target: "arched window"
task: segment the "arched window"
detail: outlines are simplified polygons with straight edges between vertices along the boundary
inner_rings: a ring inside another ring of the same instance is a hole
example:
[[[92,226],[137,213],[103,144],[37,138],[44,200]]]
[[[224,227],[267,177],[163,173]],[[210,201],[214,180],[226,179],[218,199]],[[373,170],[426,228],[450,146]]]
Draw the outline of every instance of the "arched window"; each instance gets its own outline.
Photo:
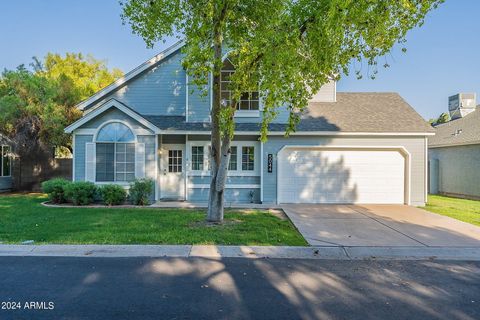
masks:
[[[135,139],[133,132],[125,124],[117,122],[114,122],[107,124],[100,129],[97,135],[97,142],[133,142]]]
[[[124,124],[119,122],[112,122],[101,127],[96,136],[96,182],[131,181],[135,179],[135,136],[130,128]]]
[[[231,105],[232,101],[232,93],[230,89],[230,82],[231,84],[230,76],[235,72],[235,68],[233,63],[229,58],[225,58],[221,72],[221,98],[223,102],[227,105]],[[259,94],[257,90],[252,92],[248,92],[242,93],[240,100],[237,105],[237,110],[244,111],[255,110],[259,110]]]

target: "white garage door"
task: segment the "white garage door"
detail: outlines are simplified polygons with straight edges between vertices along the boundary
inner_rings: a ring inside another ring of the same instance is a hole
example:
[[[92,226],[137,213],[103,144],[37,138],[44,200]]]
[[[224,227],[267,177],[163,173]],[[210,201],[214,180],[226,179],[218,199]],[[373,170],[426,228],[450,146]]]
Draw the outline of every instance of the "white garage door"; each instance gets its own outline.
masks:
[[[404,204],[405,181],[404,177],[405,159],[398,151],[362,150],[332,150],[310,149],[287,149],[279,152],[278,161],[279,190],[278,194],[280,203],[361,203],[384,204]]]

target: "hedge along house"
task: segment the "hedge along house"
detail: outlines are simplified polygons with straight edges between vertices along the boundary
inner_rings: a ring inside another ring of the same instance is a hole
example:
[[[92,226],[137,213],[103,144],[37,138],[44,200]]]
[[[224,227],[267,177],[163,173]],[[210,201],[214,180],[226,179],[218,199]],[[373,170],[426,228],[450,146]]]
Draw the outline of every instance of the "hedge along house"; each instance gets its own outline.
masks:
[[[9,191],[13,188],[12,171],[12,166],[13,158],[12,154],[13,150],[13,145],[11,141],[6,137],[0,134],[0,192],[4,192]]]
[[[259,142],[259,130],[262,119],[262,102],[257,92],[246,94],[240,102],[235,116],[236,126],[226,188],[226,202],[299,203],[389,203],[423,205],[426,200],[427,136],[434,130],[396,93],[336,93],[336,82],[332,81],[314,95],[295,132],[288,139],[284,135],[288,114],[287,107],[281,107],[277,118],[270,126],[268,142]],[[126,185],[133,179],[147,177],[156,181],[152,201],[181,200],[200,202],[208,201],[211,90],[206,97],[190,86],[188,75],[181,65],[182,55],[180,42],[141,65],[112,84],[78,105],[85,115],[64,130],[73,134],[74,148],[73,180]],[[222,97],[229,100],[228,77],[235,69],[226,55],[222,75]]]

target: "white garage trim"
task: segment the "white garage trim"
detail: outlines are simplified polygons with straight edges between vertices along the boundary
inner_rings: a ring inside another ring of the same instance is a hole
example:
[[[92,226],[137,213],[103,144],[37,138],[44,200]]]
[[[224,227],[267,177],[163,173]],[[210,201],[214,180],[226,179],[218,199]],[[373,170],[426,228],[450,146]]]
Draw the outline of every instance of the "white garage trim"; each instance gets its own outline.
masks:
[[[281,171],[279,158],[282,152],[288,149],[303,149],[326,150],[335,150],[356,151],[354,150],[365,151],[371,150],[374,151],[397,151],[401,153],[405,158],[404,179],[404,198],[405,204],[410,205],[411,201],[411,155],[405,147],[401,146],[370,146],[344,145],[340,146],[310,145],[286,145],[281,148],[277,153],[277,164],[276,199],[276,203],[279,204],[279,196],[280,185],[279,187]]]

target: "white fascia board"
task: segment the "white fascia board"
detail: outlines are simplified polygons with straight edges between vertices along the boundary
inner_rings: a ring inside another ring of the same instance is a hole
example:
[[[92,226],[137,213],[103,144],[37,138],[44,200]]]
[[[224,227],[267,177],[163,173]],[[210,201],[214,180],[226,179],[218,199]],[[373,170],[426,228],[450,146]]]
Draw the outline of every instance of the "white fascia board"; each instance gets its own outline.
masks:
[[[64,133],[72,133],[76,129],[113,107],[117,108],[124,113],[137,121],[157,134],[160,130],[154,125],[138,114],[126,107],[120,102],[114,99],[111,99],[106,102],[93,110],[75,122],[64,129]]]
[[[177,42],[165,50],[161,52],[126,74],[122,77],[118,79],[111,84],[104,88],[85,100],[79,103],[76,107],[82,111],[88,106],[116,89],[143,72],[164,59],[185,45],[185,41],[183,40]]]
[[[434,135],[434,133],[424,132],[342,132],[320,131],[302,131],[290,133],[291,136],[416,136],[421,137]],[[159,130],[158,134],[179,134],[202,135],[209,135],[212,133],[209,131],[200,131],[178,130]],[[260,131],[237,131],[233,134],[238,135],[260,135]],[[285,135],[285,132],[277,131],[272,132],[268,132],[268,136],[281,136]]]

